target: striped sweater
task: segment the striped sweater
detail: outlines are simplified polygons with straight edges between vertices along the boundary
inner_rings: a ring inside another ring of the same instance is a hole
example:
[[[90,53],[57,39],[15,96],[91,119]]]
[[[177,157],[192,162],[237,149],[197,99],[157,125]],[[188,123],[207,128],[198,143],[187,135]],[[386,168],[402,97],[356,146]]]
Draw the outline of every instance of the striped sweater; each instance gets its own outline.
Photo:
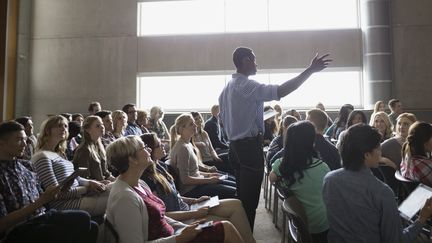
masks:
[[[50,185],[56,186],[62,183],[68,176],[74,172],[74,167],[71,162],[63,158],[57,153],[44,150],[46,151],[38,151],[31,159],[42,185],[45,189]],[[86,184],[88,186],[88,180],[78,177],[73,183],[70,190],[66,192],[60,192],[56,199],[55,199],[49,203],[49,207],[61,210],[70,209],[80,209],[81,196],[87,192]]]

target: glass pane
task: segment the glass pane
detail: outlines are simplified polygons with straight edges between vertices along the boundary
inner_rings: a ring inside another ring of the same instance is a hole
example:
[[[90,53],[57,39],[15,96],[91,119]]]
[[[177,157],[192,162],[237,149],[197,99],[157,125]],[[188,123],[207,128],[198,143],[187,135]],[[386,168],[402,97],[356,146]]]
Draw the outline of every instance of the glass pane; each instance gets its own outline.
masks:
[[[139,3],[140,12],[138,15],[139,36],[152,35],[192,34],[207,33],[219,33],[224,32],[224,0],[201,0],[197,1],[189,0],[184,1],[173,1],[151,2],[145,2]]]
[[[137,103],[140,108],[145,108],[149,109],[153,106],[161,106],[164,110],[171,111],[209,110],[213,105],[218,103],[218,97],[225,84],[225,75],[201,75],[199,76],[173,76],[151,77],[142,77],[138,78],[138,92]]]
[[[314,107],[318,102],[322,102],[327,108],[338,108],[345,103],[349,103],[357,107],[362,107],[361,100],[360,72],[356,71],[346,71],[344,72],[321,72],[313,74],[305,83],[292,93],[281,99],[278,103],[282,104],[283,107],[290,108],[309,108]],[[296,76],[297,74],[290,73],[292,74],[280,73],[282,74],[270,74],[270,79],[272,83],[279,84],[283,83],[283,82]]]
[[[226,10],[226,32],[253,32],[268,31],[268,21],[267,0],[225,0]]]
[[[271,0],[269,3],[269,30],[272,31],[295,30],[316,29],[326,29],[349,28],[359,28],[358,19],[357,0],[329,0],[325,1],[319,0]]]

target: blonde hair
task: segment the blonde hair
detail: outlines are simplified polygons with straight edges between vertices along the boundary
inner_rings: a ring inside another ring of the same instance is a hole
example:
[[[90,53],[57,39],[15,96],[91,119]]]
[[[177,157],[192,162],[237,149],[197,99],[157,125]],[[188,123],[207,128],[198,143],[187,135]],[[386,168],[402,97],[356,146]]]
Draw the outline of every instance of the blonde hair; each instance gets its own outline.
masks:
[[[66,127],[68,127],[68,120],[64,117],[60,115],[56,115],[51,117],[50,117],[42,123],[40,131],[40,135],[38,137],[37,145],[37,149],[35,150],[47,150],[45,146],[48,143],[49,137],[51,134],[51,129],[58,126],[62,123],[66,124]],[[66,158],[67,140],[69,133],[67,129],[66,130],[66,134],[65,139],[61,140],[55,147],[53,152],[54,152],[58,153],[61,157]]]
[[[316,108],[309,110],[307,113],[308,120],[312,122],[318,131],[322,132],[323,131],[324,131],[327,126],[328,122],[328,117],[325,111],[322,110],[317,108]]]
[[[119,138],[110,144],[107,148],[106,155],[107,153],[107,160],[109,164],[113,167],[121,174],[125,173],[129,168],[129,157],[136,157],[136,154],[140,148],[144,144],[138,136],[129,135],[129,136]]]
[[[119,134],[121,136],[123,133],[126,127],[127,126],[123,126],[121,130],[122,131],[117,131],[117,125],[118,119],[122,116],[126,118],[127,121],[127,115],[124,111],[120,110],[117,110],[112,112],[113,126],[113,133],[114,135]]]
[[[382,104],[384,104],[384,106],[386,105],[384,101],[377,101],[374,105],[374,109],[373,113],[375,113],[379,112],[379,109]]]
[[[193,116],[189,113],[183,113],[176,118],[175,121],[174,125],[171,126],[170,131],[171,138],[170,143],[170,148],[172,149],[177,141],[178,141],[180,134],[180,128],[184,128],[189,120],[195,121],[194,120]]]
[[[393,126],[391,122],[387,113],[381,111],[379,112],[373,113],[369,123],[370,126],[374,127],[374,122],[377,117],[381,117],[386,125],[386,130],[384,134],[382,134],[383,138],[384,141],[392,136]]]
[[[76,152],[74,153],[78,153],[81,149],[88,149],[92,158],[97,161],[102,161],[106,160],[106,153],[104,147],[102,143],[101,138],[99,138],[95,141],[92,140],[91,136],[86,130],[90,128],[94,122],[98,121],[102,123],[102,119],[100,117],[93,115],[89,115],[91,116],[86,117],[83,123],[83,125],[81,129],[83,139],[79,146],[78,145]]]

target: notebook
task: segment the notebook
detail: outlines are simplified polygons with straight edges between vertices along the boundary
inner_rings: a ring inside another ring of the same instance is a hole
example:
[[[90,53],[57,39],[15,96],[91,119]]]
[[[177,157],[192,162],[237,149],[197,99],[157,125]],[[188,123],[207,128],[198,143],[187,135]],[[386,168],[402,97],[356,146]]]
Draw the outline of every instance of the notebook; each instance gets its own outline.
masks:
[[[400,204],[398,209],[400,214],[404,219],[408,220],[412,219],[423,206],[428,198],[432,197],[432,188],[427,186],[423,184],[419,184],[413,192]]]

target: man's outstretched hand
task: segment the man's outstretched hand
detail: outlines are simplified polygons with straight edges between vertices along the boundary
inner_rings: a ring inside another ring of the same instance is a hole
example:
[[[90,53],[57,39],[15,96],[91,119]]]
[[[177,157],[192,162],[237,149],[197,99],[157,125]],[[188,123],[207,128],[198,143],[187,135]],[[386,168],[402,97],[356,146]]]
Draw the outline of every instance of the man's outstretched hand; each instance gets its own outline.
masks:
[[[317,53],[314,58],[313,58],[309,67],[309,70],[313,72],[318,72],[326,68],[333,60],[331,59],[326,59],[330,54],[328,53],[324,55],[320,56],[318,56],[318,53]]]

